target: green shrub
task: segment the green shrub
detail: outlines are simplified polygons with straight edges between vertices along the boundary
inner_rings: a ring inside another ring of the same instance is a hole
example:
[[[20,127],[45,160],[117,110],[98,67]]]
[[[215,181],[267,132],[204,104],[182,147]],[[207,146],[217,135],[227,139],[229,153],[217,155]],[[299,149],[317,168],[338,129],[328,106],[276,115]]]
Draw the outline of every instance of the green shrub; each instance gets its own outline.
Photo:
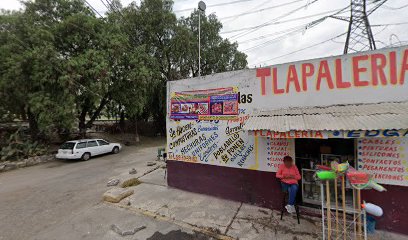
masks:
[[[18,160],[34,156],[43,155],[47,153],[47,148],[37,142],[32,142],[28,140],[22,140],[20,134],[20,130],[10,135],[9,140],[7,145],[1,148],[0,153],[1,158],[0,159],[2,161],[8,161],[6,160],[13,161]]]

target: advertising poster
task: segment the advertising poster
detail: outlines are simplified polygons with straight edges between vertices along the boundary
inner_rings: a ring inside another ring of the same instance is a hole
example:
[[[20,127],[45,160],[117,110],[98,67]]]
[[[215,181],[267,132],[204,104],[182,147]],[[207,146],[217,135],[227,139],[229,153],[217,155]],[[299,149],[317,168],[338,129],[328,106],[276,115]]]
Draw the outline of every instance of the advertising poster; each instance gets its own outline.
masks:
[[[358,169],[370,173],[378,183],[404,186],[408,186],[408,166],[407,162],[408,152],[408,138],[366,138],[358,140]]]
[[[171,113],[170,118],[174,120],[227,120],[236,119],[238,114],[238,95],[236,89],[231,87],[229,88],[221,88],[205,90],[178,92],[172,93],[171,102]]]

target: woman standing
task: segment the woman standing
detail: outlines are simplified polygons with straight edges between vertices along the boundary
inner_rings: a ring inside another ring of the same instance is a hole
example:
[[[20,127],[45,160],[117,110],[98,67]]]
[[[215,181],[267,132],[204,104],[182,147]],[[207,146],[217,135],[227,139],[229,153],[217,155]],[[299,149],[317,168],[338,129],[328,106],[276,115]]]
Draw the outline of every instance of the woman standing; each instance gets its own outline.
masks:
[[[293,163],[293,159],[289,156],[285,156],[283,160],[283,164],[280,165],[278,171],[276,175],[276,177],[280,179],[282,186],[283,191],[288,191],[289,195],[288,205],[285,206],[286,210],[290,213],[292,213],[296,212],[294,205],[296,200],[296,196],[298,189],[298,182],[301,178],[298,168]]]

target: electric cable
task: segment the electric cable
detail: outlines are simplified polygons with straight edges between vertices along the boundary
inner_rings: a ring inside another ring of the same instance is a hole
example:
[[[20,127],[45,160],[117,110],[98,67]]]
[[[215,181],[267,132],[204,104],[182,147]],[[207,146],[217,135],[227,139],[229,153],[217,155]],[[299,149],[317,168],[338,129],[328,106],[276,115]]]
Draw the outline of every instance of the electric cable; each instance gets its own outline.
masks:
[[[270,2],[270,0],[268,0],[264,2],[248,11],[238,14],[225,17],[219,18],[220,21],[227,19],[233,18],[234,19],[224,22],[225,23],[232,21],[238,18],[239,17],[252,14],[261,12],[263,11],[272,9],[289,5],[302,1],[304,0],[295,0],[290,2],[272,6],[260,9],[257,9],[261,6],[265,5],[266,2]],[[256,9],[258,10],[255,10]]]
[[[329,39],[325,40],[315,44],[311,45],[308,46],[294,51],[281,55],[265,60],[254,65],[257,65],[263,63],[264,63],[277,59],[294,54],[295,53],[303,51],[307,49],[309,49],[323,44],[331,41],[342,36],[346,35],[348,33],[346,32],[343,33]]]
[[[253,0],[236,0],[236,1],[220,3],[209,5],[207,5],[207,8],[222,6],[234,4],[245,2],[255,1]],[[182,9],[173,11],[174,13],[181,12],[191,11],[197,8],[185,8],[187,9]]]
[[[271,23],[275,22],[281,19],[291,15],[291,14],[295,13],[300,10],[318,1],[319,0],[312,0],[312,2],[308,2],[307,4],[303,5],[300,7],[283,14],[278,17],[275,18],[258,26],[253,29],[246,32],[237,34],[231,37],[231,39],[237,39],[241,37],[245,36],[262,28],[266,26]]]

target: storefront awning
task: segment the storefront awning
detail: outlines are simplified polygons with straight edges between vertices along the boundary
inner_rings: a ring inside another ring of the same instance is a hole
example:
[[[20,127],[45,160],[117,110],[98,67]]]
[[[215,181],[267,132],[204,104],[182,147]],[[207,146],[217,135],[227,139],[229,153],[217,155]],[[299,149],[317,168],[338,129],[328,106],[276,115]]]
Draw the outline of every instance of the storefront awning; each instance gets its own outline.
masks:
[[[299,107],[260,112],[251,115],[243,127],[244,130],[265,130],[277,132],[302,131],[313,131],[324,130],[328,131],[343,130],[368,130],[391,129],[408,129],[408,102],[384,102],[386,103],[365,104],[337,105],[322,107]]]

